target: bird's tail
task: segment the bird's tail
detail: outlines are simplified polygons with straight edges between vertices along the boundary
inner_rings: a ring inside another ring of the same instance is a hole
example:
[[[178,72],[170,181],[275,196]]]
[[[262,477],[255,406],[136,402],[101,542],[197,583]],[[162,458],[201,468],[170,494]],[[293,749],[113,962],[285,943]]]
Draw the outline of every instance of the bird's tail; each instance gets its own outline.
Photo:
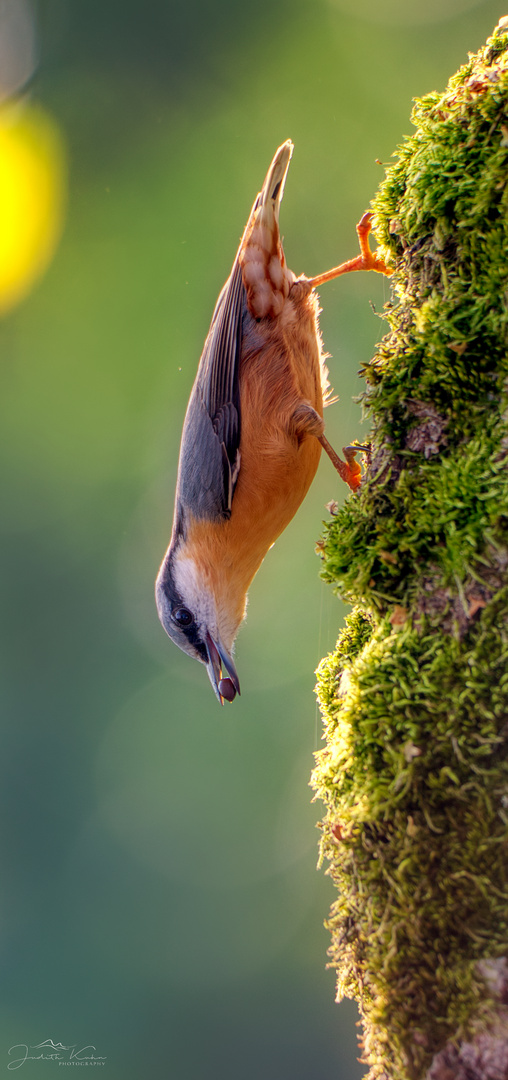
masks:
[[[240,246],[239,257],[249,310],[257,319],[269,316],[274,317],[280,314],[294,278],[292,272],[287,269],[279,230],[279,212],[287,173],[293,150],[293,143],[288,140],[278,148],[266,176],[262,189],[255,202]]]
[[[288,140],[277,149],[265,179],[259,198],[261,206],[268,208],[278,217],[280,205],[283,196],[286,177],[294,148],[292,141]]]

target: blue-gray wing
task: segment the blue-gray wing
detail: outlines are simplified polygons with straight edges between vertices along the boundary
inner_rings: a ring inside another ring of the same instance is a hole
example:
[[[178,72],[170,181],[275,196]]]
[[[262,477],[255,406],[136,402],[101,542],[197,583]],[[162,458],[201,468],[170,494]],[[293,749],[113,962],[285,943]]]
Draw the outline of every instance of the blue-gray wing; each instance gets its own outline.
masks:
[[[240,413],[239,372],[242,338],[242,320],[246,300],[240,266],[236,258],[231,274],[220,295],[216,305],[186,413],[181,443],[176,504],[176,528],[184,528],[186,511],[190,511],[194,517],[221,520],[230,517],[232,499],[240,465],[239,451],[241,418]]]

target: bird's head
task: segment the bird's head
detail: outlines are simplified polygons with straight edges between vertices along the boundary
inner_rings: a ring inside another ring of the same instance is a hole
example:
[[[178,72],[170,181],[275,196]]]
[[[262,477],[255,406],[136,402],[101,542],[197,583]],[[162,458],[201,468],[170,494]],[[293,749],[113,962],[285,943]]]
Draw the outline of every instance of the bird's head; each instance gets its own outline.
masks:
[[[157,578],[155,587],[157,608],[160,620],[169,637],[186,653],[206,665],[211,684],[220,703],[225,699],[231,701],[240,693],[239,680],[231,654],[234,639],[245,610],[245,601],[239,615],[236,605],[231,605],[193,559],[185,555],[178,549],[170,548],[163,561]]]

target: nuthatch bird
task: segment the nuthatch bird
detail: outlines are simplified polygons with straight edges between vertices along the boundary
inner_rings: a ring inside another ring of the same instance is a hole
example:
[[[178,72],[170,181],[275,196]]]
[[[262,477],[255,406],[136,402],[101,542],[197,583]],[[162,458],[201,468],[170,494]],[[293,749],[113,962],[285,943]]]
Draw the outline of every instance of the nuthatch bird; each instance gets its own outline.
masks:
[[[357,228],[361,255],[317,277],[297,276],[287,267],[279,231],[279,209],[293,146],[289,139],[278,149],[251,212],[229,277],[218,298],[187,409],[181,441],[172,536],[156,581],[156,598],[159,617],[168,635],[185,652],[204,663],[217,698],[232,701],[241,688],[232,655],[233,642],[245,614],[248,589],[267,552],[295,515],[316,473],[322,446],[353,491],[359,486],[361,469],[354,457],[357,447],[345,447],[346,462],[338,457],[324,436],[323,407],[329,387],[318,321],[319,307],[315,287],[344,273],[362,269],[390,273],[381,258],[369,250],[370,214],[365,214]]]

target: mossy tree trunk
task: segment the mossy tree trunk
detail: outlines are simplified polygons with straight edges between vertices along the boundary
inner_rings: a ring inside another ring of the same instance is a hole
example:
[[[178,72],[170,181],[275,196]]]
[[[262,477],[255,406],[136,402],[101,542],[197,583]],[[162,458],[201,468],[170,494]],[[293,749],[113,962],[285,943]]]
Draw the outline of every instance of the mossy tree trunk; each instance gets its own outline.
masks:
[[[325,723],[326,748],[319,752],[312,783],[327,807],[321,848],[340,892],[330,918],[332,960],[338,971],[338,994],[357,997],[364,1022],[363,1052],[372,1077],[503,1080],[508,1072],[508,21],[503,19],[483,49],[452,78],[444,94],[432,94],[415,104],[416,133],[404,143],[373,204],[378,237],[394,264],[394,299],[385,312],[391,329],[365,370],[364,404],[372,423],[372,460],[358,496],[351,496],[326,527],[323,574],[355,608],[333,654],[320,665],[318,690]]]

